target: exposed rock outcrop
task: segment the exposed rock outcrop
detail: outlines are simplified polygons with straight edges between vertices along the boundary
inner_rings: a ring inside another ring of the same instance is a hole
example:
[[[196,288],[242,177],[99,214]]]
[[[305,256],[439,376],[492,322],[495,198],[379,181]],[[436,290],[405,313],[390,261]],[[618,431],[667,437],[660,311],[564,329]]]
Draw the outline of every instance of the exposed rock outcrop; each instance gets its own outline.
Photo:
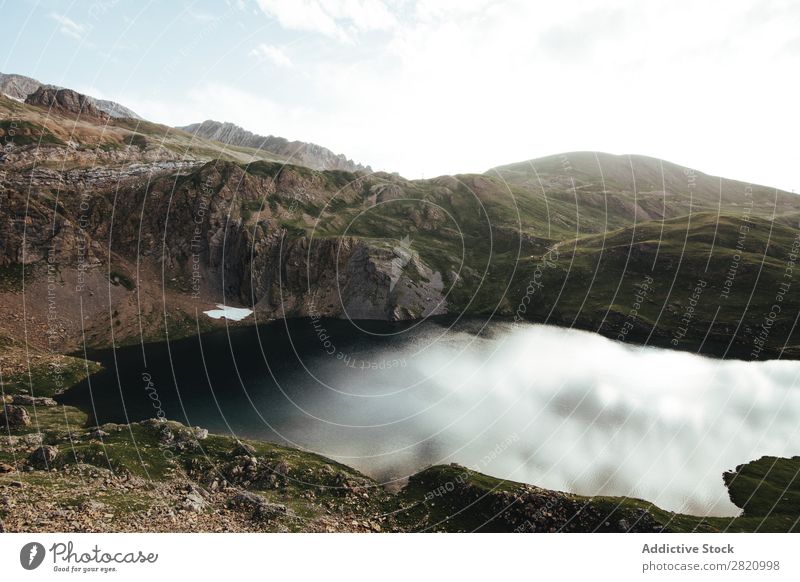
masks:
[[[49,85],[45,85],[37,80],[26,76],[15,74],[8,74],[0,73],[0,92],[18,101],[25,101],[28,96],[36,92],[39,88],[44,87],[59,89],[62,88]],[[141,119],[137,114],[128,108],[120,104],[113,101],[86,96],[90,103],[99,110],[114,118],[124,118]]]
[[[25,103],[30,105],[34,105],[47,108],[60,113],[85,116],[100,119],[109,119],[109,115],[97,108],[90,98],[73,90],[45,86],[41,86],[33,93],[27,96]]]
[[[20,406],[5,404],[0,410],[0,427],[5,425],[14,428],[29,426],[32,423],[30,417],[26,409]]]
[[[229,145],[247,147],[266,151],[290,158],[290,162],[319,170],[371,171],[370,167],[353,162],[341,154],[336,154],[326,148],[316,144],[298,141],[290,141],[284,138],[275,136],[263,136],[255,134],[229,122],[220,122],[212,120],[205,121],[178,128],[200,137],[221,142]]]

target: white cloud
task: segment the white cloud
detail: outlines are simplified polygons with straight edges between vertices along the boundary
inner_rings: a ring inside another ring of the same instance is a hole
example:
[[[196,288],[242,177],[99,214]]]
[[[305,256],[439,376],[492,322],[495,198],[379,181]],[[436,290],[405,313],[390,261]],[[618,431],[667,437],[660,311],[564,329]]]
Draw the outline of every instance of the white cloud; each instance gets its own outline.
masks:
[[[310,119],[318,119],[308,110],[292,105],[283,105],[263,96],[250,93],[221,83],[209,82],[197,86],[191,89],[181,98],[179,106],[169,97],[128,95],[125,104],[145,118],[173,126],[181,126],[209,119],[232,122],[255,133],[266,135],[272,134],[293,139],[301,139],[305,141],[314,141],[305,133],[312,134]]]
[[[286,29],[318,33],[350,44],[359,32],[392,29],[397,23],[395,17],[380,0],[258,0],[258,4],[264,13],[274,18]]]
[[[278,47],[261,43],[249,53],[254,56],[260,59],[268,61],[279,67],[292,67],[292,60],[286,54],[284,50]]]
[[[218,19],[216,16],[210,13],[206,12],[192,10],[192,9],[187,7],[185,11],[191,18],[199,22],[203,23],[212,22]]]
[[[349,135],[344,151],[356,159],[410,176],[482,170],[500,164],[561,152],[585,149],[653,155],[726,176],[800,190],[800,175],[790,158],[795,150],[787,136],[800,134],[800,118],[793,114],[792,97],[800,88],[795,71],[798,54],[784,48],[797,35],[790,24],[796,21],[797,9],[787,4],[752,25],[760,2],[655,3],[597,0],[540,5],[522,1],[485,4],[479,0],[444,10],[438,2],[418,3],[415,10],[385,35],[383,45],[365,47],[362,58],[327,59],[313,68],[303,67],[316,84],[312,92],[324,96],[319,106],[329,108],[328,124]]]
[[[189,98],[152,107],[157,120],[187,123],[209,118],[232,121],[253,131],[316,142],[364,163],[411,177],[484,170],[492,166],[566,151],[589,150],[652,155],[723,176],[800,190],[800,180],[793,137],[800,134],[800,117],[794,114],[800,79],[794,74],[800,59],[795,24],[800,16],[800,4],[758,1],[686,3],[661,0],[645,3],[628,0],[586,0],[538,5],[522,0],[425,0],[387,5],[376,2],[259,0],[260,8],[281,25],[260,47],[291,47],[293,67],[264,67],[260,75],[247,75],[248,93],[217,85],[191,92]],[[281,60],[278,52],[267,50],[263,57]],[[132,102],[133,109],[148,115],[147,108]]]
[[[78,40],[83,40],[89,29],[87,26],[76,22],[68,17],[57,13],[52,13],[48,16],[59,24],[59,31],[65,35]]]

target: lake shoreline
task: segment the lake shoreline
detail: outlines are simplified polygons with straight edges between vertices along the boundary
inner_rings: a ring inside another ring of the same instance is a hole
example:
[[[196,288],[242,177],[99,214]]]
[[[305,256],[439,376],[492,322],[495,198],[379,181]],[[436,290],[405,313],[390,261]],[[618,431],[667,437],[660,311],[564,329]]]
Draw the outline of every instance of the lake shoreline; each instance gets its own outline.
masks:
[[[503,477],[584,494],[629,494],[633,490],[600,484],[569,485],[568,473],[561,477],[561,462],[544,466],[556,471],[544,482],[526,468],[521,474],[513,471],[515,464],[493,472],[484,459],[506,463],[487,450],[511,437],[523,439],[505,455],[520,454],[524,443],[544,443],[548,435],[531,433],[524,416],[515,420],[497,407],[502,400],[490,390],[469,388],[467,403],[442,412],[413,402],[454,398],[448,393],[461,383],[435,380],[433,386],[412,388],[435,376],[421,368],[429,356],[483,346],[502,361],[509,347],[500,348],[505,334],[533,333],[553,338],[529,348],[533,354],[548,346],[541,363],[549,368],[561,350],[585,354],[580,360],[571,360],[547,382],[570,382],[568,391],[544,385],[545,392],[514,386],[513,398],[523,405],[542,399],[530,414],[549,422],[556,433],[588,414],[613,424],[595,426],[600,442],[608,441],[607,430],[623,430],[629,439],[647,438],[646,445],[658,453],[658,442],[629,423],[614,429],[617,415],[632,414],[598,402],[592,379],[574,379],[576,362],[611,349],[605,359],[628,358],[631,370],[642,357],[656,362],[673,353],[678,369],[686,363],[706,369],[741,364],[740,360],[700,357],[688,352],[614,341],[593,332],[539,324],[516,325],[512,320],[499,318],[490,323],[477,319],[438,317],[427,322],[355,321],[377,335],[354,334],[347,320],[295,318],[256,326],[239,326],[173,341],[87,353],[104,364],[104,371],[59,397],[59,402],[78,407],[93,416],[91,423],[139,421],[155,415],[188,424],[204,426],[213,432],[276,443],[314,451],[358,469],[381,482],[401,482],[427,465],[455,461]],[[611,384],[641,400],[644,427],[661,419],[647,411],[648,403],[670,397],[671,389],[651,395],[621,376]],[[513,371],[535,378],[542,370],[524,370],[527,358],[507,361],[483,379],[489,389],[494,379]],[[729,454],[727,463],[715,465],[719,474],[741,460]],[[482,435],[483,427],[503,414],[503,421],[490,433]],[[609,450],[601,458],[630,457],[626,449]],[[549,446],[524,454],[535,461],[553,447]],[[491,362],[489,356],[476,355],[465,361]],[[480,437],[472,439],[467,423],[474,423]],[[784,451],[766,447],[757,454],[780,454]],[[669,431],[663,437],[667,443],[678,437]],[[323,381],[329,377],[336,381],[329,388]],[[570,345],[586,343],[588,351]],[[574,406],[592,406],[583,412]],[[681,446],[692,451],[691,441]],[[610,371],[598,371],[598,379]],[[479,405],[481,413],[469,412]]]

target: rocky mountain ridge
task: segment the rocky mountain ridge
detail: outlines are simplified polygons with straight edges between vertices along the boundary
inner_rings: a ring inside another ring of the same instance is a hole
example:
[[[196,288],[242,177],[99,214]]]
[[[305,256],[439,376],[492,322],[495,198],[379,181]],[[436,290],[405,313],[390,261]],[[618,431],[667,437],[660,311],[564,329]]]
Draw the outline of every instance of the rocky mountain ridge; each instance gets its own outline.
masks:
[[[371,168],[354,162],[348,159],[342,154],[335,154],[328,149],[316,144],[298,141],[290,141],[282,137],[257,135],[232,123],[207,120],[202,122],[179,127],[179,129],[200,137],[230,145],[246,147],[258,150],[265,150],[286,157],[292,164],[305,166],[317,170],[339,170],[351,172],[363,171],[371,173]]]
[[[69,115],[79,115],[93,117],[100,121],[108,120],[108,116],[105,112],[101,111],[89,97],[68,89],[41,86],[32,93],[28,95],[24,101],[27,104],[46,108],[50,111],[55,111]]]
[[[21,75],[0,73],[0,92],[15,100],[24,101],[41,88],[58,91],[65,88],[44,84],[35,79]],[[109,100],[100,99],[89,96],[83,96],[86,103],[109,116],[116,118],[122,118],[141,119],[136,113],[120,104]]]
[[[92,345],[160,338],[169,325],[179,325],[170,337],[218,324],[196,315],[219,303],[252,308],[261,322],[272,318],[318,316],[402,320],[447,314],[487,315],[581,327],[615,338],[624,324],[632,332],[626,337],[708,351],[715,342],[746,354],[756,343],[774,293],[796,248],[800,199],[790,193],[715,177],[652,158],[576,152],[496,168],[487,172],[410,181],[393,174],[311,169],[261,151],[220,143],[150,122],[101,117],[75,92],[39,88],[27,104],[0,98],[3,174],[1,269],[7,269],[6,297],[0,308],[13,323],[22,312],[46,329],[46,302],[19,303],[48,292],[48,263],[57,265],[63,283],[52,290],[61,306],[55,319],[64,345],[77,347],[84,338]],[[770,357],[800,353],[800,340],[790,315],[795,298],[789,294],[787,308],[772,321],[766,349],[753,353]],[[706,301],[695,310],[688,331],[683,330],[684,295],[696,286],[701,272],[707,279]],[[636,293],[644,277],[662,278],[631,319],[624,298]],[[78,316],[72,282],[82,282],[84,320]],[[19,331],[12,322],[4,333],[11,336]],[[46,341],[34,333],[30,341]]]
[[[781,293],[781,313],[770,313],[800,250],[798,197],[777,190],[709,176],[659,160],[578,151],[498,168],[488,172],[411,181],[391,174],[311,169],[274,153],[234,146],[144,121],[100,116],[77,94],[37,88],[39,96],[25,103],[0,96],[0,364],[3,374],[2,424],[9,430],[0,440],[0,529],[214,531],[648,531],[796,531],[798,458],[755,460],[724,475],[731,497],[744,511],[738,518],[704,518],[670,514],[640,500],[577,496],[499,480],[454,466],[433,467],[414,476],[396,498],[356,471],[309,453],[265,443],[243,443],[199,429],[160,421],[93,427],[79,409],[53,404],[53,397],[97,368],[90,362],[63,353],[93,347],[179,338],[238,323],[208,319],[202,312],[218,302],[252,308],[255,313],[239,325],[283,317],[341,317],[412,320],[440,314],[498,317],[588,329],[622,341],[639,341],[712,354],[756,359],[800,356],[794,316],[800,307],[797,293]]]

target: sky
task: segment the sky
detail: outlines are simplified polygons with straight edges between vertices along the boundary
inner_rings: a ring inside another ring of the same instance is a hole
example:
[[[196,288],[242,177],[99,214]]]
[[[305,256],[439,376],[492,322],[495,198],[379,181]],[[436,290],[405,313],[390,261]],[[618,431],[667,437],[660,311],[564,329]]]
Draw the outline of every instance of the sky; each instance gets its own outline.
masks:
[[[124,104],[149,120],[179,126],[208,119],[232,122],[254,132],[318,143],[378,170],[395,171],[410,178],[483,171],[498,165],[576,150],[652,155],[709,173],[800,192],[800,74],[800,3],[795,0],[551,0],[547,2],[527,0],[235,0],[199,1],[109,0],[67,1],[0,0],[0,72],[22,74]]]

